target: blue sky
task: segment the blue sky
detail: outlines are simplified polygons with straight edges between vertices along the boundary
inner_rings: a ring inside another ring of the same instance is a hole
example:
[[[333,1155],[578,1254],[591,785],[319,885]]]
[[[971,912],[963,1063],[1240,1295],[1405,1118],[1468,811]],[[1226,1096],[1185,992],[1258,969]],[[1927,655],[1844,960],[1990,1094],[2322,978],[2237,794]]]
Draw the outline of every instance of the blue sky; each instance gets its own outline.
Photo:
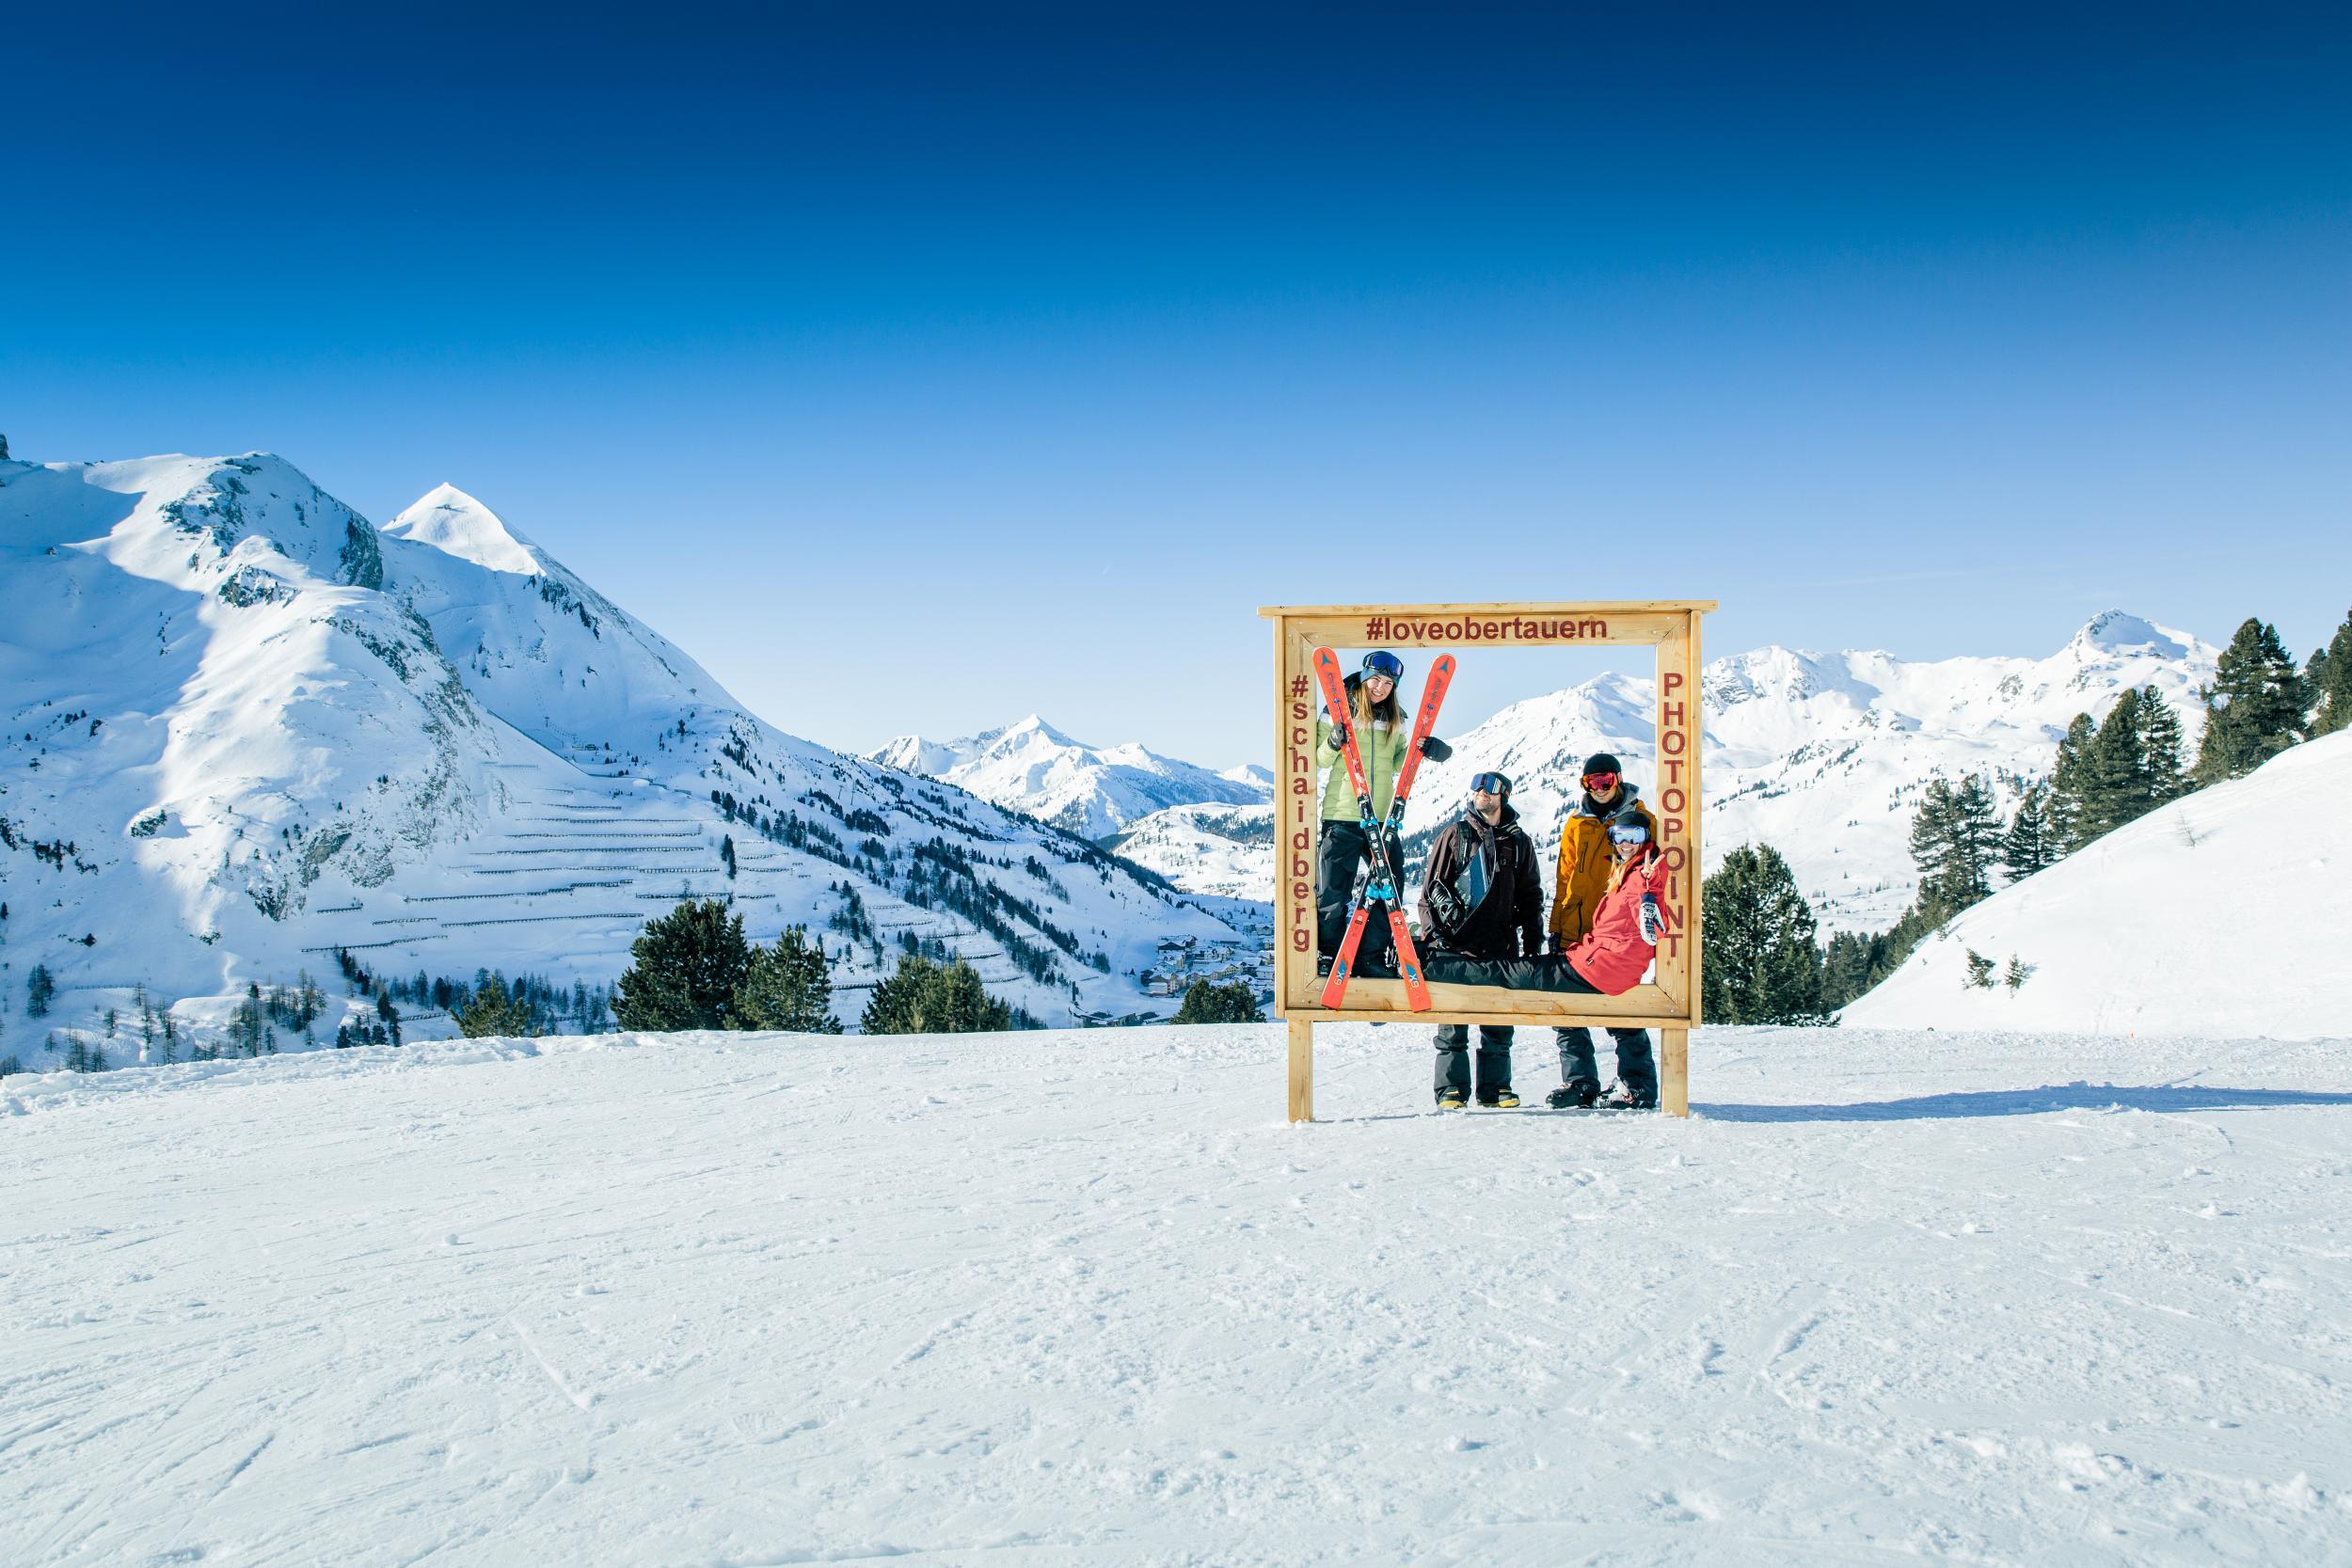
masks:
[[[1665,596],[1722,599],[1708,648],[1883,646],[1907,657],[2050,651],[2110,604],[2220,640],[2248,613],[2274,620],[2298,655],[2326,640],[2352,594],[2352,31],[2319,9],[1857,7],[1810,12],[1640,8],[706,8],[326,14],[319,8],[107,8],[97,24],[14,16],[1,115],[9,194],[0,212],[0,430],[32,460],[274,449],[378,521],[443,479],[474,492],[791,731],[844,747],[981,728],[1035,710],[1086,739],[1130,739],[1219,766],[1263,757],[1264,603]]]

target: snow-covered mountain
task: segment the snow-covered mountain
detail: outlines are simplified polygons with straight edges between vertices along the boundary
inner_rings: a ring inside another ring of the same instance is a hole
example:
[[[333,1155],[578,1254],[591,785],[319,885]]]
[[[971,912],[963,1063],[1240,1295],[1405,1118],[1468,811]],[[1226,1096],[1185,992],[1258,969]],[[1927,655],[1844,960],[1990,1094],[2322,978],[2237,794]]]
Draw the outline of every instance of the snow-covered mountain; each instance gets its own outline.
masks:
[[[683,894],[731,895],[756,939],[805,923],[838,951],[836,1009],[850,1022],[901,941],[937,942],[970,957],[1000,992],[1045,1020],[1142,1008],[1134,979],[1164,937],[1232,938],[1211,914],[1137,879],[1092,846],[974,798],[786,735],[748,713],[707,673],[468,495],[442,485],[379,531],[278,457],[259,454],[91,464],[0,463],[0,857],[8,917],[0,923],[0,1017],[23,1014],[30,969],[43,964],[58,986],[52,1023],[84,1024],[142,986],[193,1021],[223,1011],[251,983],[332,975],[339,947],[378,973],[470,975],[485,966],[601,984],[618,973],[644,921]],[[26,1054],[21,1024],[0,1038],[0,1053]]]
[[[1190,893],[1266,901],[1270,883],[1273,808],[1271,801],[1246,805],[1199,803],[1172,807],[1143,816],[1105,842],[1104,847],[1167,877]]]
[[[1881,651],[1814,654],[1772,646],[1710,662],[1704,673],[1705,855],[1710,868],[1740,844],[1767,841],[1786,855],[1825,928],[1881,929],[1892,924],[1916,893],[1907,834],[1919,792],[1931,776],[1985,775],[2007,810],[2027,781],[2046,775],[2057,741],[2076,712],[2104,716],[2124,689],[2154,685],[2180,717],[2192,752],[2203,718],[2195,688],[2211,677],[2218,650],[2189,635],[2113,610],[2092,619],[2049,657],[1979,657],[1909,662]],[[1460,810],[1472,772],[1499,768],[1517,781],[1514,803],[1550,853],[1586,756],[1598,750],[1617,753],[1648,797],[1657,796],[1652,683],[1648,675],[1612,673],[1510,706],[1450,739],[1455,750],[1448,764],[1425,764],[1406,814],[1409,860],[1438,825]],[[1254,873],[1234,849],[1200,861],[1182,824],[1147,819],[1132,825],[1120,852],[1188,887],[1195,864],[1208,867],[1220,893],[1238,885],[1272,886],[1270,836],[1260,836]]]
[[[2245,778],[2201,791],[2146,816],[1959,915],[1842,1016],[1854,1026],[2322,1038],[2352,1032],[2352,732],[2290,748]],[[1969,984],[1970,953],[1992,961],[1991,988]],[[2016,987],[2008,985],[2012,958],[2022,966]]]
[[[1200,803],[1241,805],[1269,800],[1272,774],[1263,766],[1247,765],[1223,773],[1153,753],[1135,743],[1101,749],[1072,738],[1033,715],[1014,724],[944,743],[905,735],[866,754],[869,759],[904,771],[938,779],[1096,842],[1118,833],[1133,820],[1168,808]]]

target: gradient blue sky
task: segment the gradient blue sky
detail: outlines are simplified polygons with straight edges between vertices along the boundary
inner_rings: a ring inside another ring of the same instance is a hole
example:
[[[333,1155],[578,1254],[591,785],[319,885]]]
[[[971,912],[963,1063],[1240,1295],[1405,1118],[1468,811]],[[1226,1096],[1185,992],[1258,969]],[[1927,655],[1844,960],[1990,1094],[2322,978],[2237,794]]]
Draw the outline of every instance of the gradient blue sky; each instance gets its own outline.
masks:
[[[1039,710],[1068,731],[1227,766],[1265,752],[1263,602],[1717,596],[1708,648],[1883,646],[1908,657],[2050,650],[2110,604],[2221,640],[2249,612],[2273,620],[2300,656],[2352,608],[2352,34],[2342,8],[1875,6],[1828,8],[1314,7],[374,8],[118,6],[9,17],[0,118],[0,430],[32,460],[271,449],[378,521],[443,479],[474,492],[792,732],[858,749],[905,730],[955,735]]]

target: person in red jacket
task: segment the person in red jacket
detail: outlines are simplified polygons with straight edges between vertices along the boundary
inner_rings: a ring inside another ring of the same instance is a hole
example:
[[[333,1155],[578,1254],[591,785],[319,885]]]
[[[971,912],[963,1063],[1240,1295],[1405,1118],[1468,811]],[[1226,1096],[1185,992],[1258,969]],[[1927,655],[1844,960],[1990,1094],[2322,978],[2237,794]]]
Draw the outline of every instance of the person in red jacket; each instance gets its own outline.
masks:
[[[1652,962],[1659,939],[1666,927],[1666,913],[1660,897],[1668,870],[1645,819],[1629,814],[1613,820],[1609,832],[1613,864],[1611,882],[1596,911],[1589,931],[1562,954],[1568,973],[1559,990],[1617,996],[1638,985]],[[1599,1103],[1620,1107],[1654,1109],[1659,1096],[1655,1067],[1645,1048],[1636,1062],[1621,1053],[1619,1081]]]

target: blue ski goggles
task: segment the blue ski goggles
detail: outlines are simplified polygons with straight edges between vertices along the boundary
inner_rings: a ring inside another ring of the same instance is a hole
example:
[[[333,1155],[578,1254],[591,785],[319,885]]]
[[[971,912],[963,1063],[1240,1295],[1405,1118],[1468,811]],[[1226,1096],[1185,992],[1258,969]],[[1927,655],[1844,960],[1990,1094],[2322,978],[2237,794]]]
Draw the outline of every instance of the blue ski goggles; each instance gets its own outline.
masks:
[[[1384,676],[1393,682],[1401,681],[1404,672],[1404,662],[1394,654],[1385,651],[1375,651],[1366,655],[1362,661],[1361,672],[1365,676]]]
[[[1640,844],[1648,842],[1650,835],[1647,824],[1637,818],[1628,818],[1613,821],[1609,828],[1609,836],[1613,843],[1623,844]]]
[[[1506,774],[1494,771],[1484,771],[1472,775],[1470,785],[1471,791],[1501,796],[1509,794],[1513,784]]]

